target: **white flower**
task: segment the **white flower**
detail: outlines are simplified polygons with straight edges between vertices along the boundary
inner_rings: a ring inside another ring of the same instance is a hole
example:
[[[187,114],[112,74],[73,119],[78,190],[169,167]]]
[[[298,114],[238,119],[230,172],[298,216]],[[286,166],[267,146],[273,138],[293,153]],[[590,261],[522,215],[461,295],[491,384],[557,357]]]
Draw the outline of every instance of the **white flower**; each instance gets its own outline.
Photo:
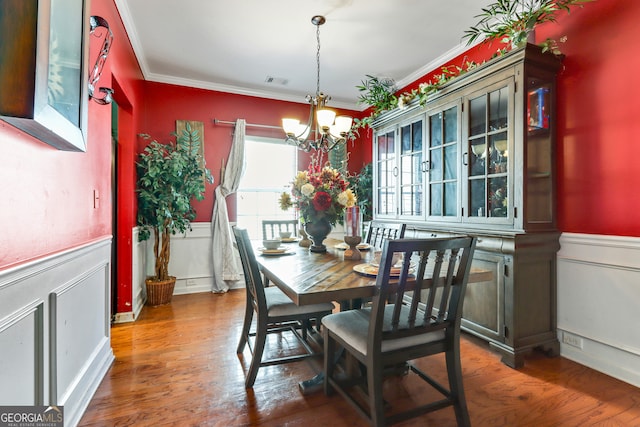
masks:
[[[351,207],[355,206],[356,198],[351,189],[348,189],[338,194],[337,199],[338,203],[339,203],[343,206],[347,207]]]
[[[397,104],[399,109],[403,109],[406,108],[405,100],[402,96],[398,98],[398,104]]]
[[[337,200],[342,206],[346,206],[346,205],[348,202],[348,194],[347,196],[346,192],[342,192],[337,196]]]
[[[302,186],[300,191],[304,196],[309,197],[314,192],[315,188],[312,184],[308,183]]]

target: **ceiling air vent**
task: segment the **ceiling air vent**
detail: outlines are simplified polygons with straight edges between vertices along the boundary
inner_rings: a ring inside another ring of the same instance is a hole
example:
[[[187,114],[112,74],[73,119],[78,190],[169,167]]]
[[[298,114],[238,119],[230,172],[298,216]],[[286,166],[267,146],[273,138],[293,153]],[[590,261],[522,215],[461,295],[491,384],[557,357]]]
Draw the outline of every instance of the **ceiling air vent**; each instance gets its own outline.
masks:
[[[265,80],[265,82],[270,84],[281,85],[283,86],[288,84],[288,79],[282,78],[277,77],[267,76]]]

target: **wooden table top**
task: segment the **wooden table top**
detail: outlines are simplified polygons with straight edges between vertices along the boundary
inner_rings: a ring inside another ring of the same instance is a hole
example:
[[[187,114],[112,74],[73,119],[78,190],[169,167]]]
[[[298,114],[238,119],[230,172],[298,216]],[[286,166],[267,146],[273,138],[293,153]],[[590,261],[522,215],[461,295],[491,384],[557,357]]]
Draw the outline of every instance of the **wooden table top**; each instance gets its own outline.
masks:
[[[284,247],[290,249],[292,254],[276,256],[262,254],[256,250],[256,257],[266,278],[272,283],[276,285],[298,305],[312,304],[322,302],[340,302],[374,296],[376,277],[365,276],[354,271],[353,267],[358,264],[367,263],[372,256],[374,250],[361,251],[363,259],[357,261],[344,259],[344,251],[333,247],[342,241],[334,239],[328,239],[324,242],[327,247],[327,253],[312,253],[306,248],[298,246],[297,242],[283,243]],[[491,280],[493,275],[490,271],[473,268],[468,282],[479,282]],[[261,246],[257,241],[255,247]]]

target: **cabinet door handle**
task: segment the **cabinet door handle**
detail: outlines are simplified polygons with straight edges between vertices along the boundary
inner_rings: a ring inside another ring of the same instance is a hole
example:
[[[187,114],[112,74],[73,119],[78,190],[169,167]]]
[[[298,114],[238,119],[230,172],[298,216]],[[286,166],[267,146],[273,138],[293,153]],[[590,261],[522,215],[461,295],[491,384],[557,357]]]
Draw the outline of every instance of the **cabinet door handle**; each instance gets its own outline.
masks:
[[[427,160],[426,160],[422,162],[422,173],[431,171],[429,166],[430,162]]]
[[[463,163],[464,166],[468,166],[468,152],[464,152],[462,157]]]
[[[397,166],[393,168],[393,172],[392,172],[394,177],[398,177],[399,171],[398,167]]]

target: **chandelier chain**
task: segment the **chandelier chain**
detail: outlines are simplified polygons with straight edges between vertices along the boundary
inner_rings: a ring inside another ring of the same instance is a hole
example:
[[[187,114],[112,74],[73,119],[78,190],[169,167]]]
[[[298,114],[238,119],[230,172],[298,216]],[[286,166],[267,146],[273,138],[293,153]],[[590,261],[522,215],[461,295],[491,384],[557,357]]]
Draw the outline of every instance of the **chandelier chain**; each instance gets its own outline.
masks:
[[[295,145],[306,152],[313,150],[328,152],[345,143],[349,136],[353,118],[346,116],[337,117],[335,112],[325,108],[325,102],[332,98],[320,93],[320,25],[325,24],[325,18],[318,14],[310,20],[316,27],[316,39],[317,43],[316,58],[316,92],[315,97],[308,94],[305,98],[310,105],[310,112],[308,122],[305,127],[298,119],[283,119],[283,126],[286,136],[285,142]],[[322,113],[322,123],[319,121]]]
[[[320,25],[316,25],[317,50],[316,58],[317,66],[317,81],[316,96],[319,95],[320,91]]]

